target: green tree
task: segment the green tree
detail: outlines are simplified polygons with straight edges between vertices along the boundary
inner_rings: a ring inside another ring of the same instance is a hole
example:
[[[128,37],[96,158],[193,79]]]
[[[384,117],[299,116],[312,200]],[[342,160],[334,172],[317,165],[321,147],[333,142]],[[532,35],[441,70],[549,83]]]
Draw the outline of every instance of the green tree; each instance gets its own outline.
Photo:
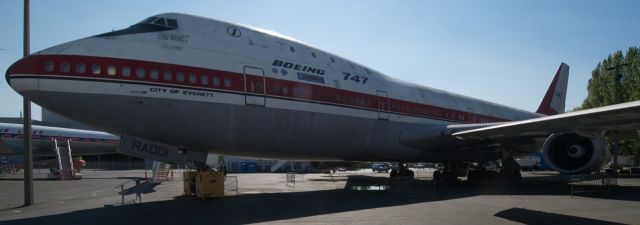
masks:
[[[620,50],[610,55],[596,66],[592,73],[592,77],[589,81],[588,86],[588,95],[579,109],[586,109],[633,101],[640,100],[640,48],[636,47],[630,47],[625,54]],[[622,141],[618,144],[621,155],[629,155],[634,157],[638,162],[640,159],[640,137],[634,140]]]

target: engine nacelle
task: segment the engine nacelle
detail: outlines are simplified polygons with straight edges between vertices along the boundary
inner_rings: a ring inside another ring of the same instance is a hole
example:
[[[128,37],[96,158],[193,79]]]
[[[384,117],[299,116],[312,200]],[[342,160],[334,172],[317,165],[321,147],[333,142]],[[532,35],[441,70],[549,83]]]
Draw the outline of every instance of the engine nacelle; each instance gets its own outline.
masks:
[[[611,159],[611,154],[604,139],[600,137],[598,138],[588,138],[572,133],[566,134],[553,134],[546,139],[543,148],[543,157],[553,169],[562,173],[574,174],[579,173],[588,173],[596,170],[600,168]]]

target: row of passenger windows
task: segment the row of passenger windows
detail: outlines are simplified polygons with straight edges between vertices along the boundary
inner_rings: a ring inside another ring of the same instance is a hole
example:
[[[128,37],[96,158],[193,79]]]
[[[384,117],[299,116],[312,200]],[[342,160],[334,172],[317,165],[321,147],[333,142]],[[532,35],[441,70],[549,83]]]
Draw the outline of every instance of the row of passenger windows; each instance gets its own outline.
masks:
[[[133,72],[130,67],[124,66],[119,68],[121,77],[130,77],[133,75],[138,79],[143,79],[148,75],[150,79],[155,80],[172,81],[185,82],[185,78],[191,84],[211,85],[217,87],[222,85],[226,88],[230,88],[232,84],[231,79],[225,78],[221,80],[220,77],[203,75],[199,76],[195,74],[185,74],[182,72],[162,71],[162,75],[158,70],[152,69],[148,70],[138,67]],[[281,86],[276,84],[271,89],[272,93],[279,95],[290,95],[302,98],[312,97],[314,99],[325,101],[331,101],[364,107],[371,107],[371,100],[361,97],[344,96],[337,94],[326,93],[316,89],[310,90],[303,88]],[[465,115],[461,114],[444,114],[440,110],[417,108],[402,104],[398,104],[390,103],[391,111],[401,111],[426,115],[428,116],[453,118],[457,120],[465,120]],[[102,75],[103,66],[100,64],[91,64],[90,69],[90,73],[96,75]],[[113,76],[117,75],[118,68],[112,64],[105,67],[107,75]],[[84,63],[75,63],[75,72],[81,74],[86,73],[87,67]],[[66,73],[71,72],[71,64],[63,61],[60,65],[60,71]],[[45,62],[45,72],[53,72],[55,69],[55,63],[51,61]],[[481,122],[490,122],[491,120],[480,116]],[[257,86],[262,88],[262,85]],[[262,93],[262,90],[257,91]]]
[[[130,77],[134,74],[136,79],[143,79],[148,75],[151,80],[159,80],[160,78],[164,81],[172,81],[185,82],[185,80],[192,84],[210,85],[218,87],[222,85],[226,88],[230,88],[232,84],[231,79],[227,78],[222,79],[216,76],[190,74],[186,74],[182,72],[163,71],[160,77],[160,71],[155,69],[146,70],[145,68],[137,67],[134,72],[129,66],[119,67],[120,71],[119,75],[123,77]],[[103,65],[99,64],[91,64],[90,69],[84,63],[76,63],[74,68],[76,73],[83,74],[89,69],[91,74],[98,75],[103,74]],[[113,76],[118,75],[118,67],[113,65],[109,65],[104,67],[106,75]],[[59,64],[61,72],[66,73],[71,72],[71,64],[68,62],[63,62]],[[53,72],[55,69],[55,63],[52,61],[47,61],[44,66],[45,72]]]
[[[360,107],[371,107],[371,100],[365,97],[355,97],[347,95],[335,94],[330,92],[326,92],[316,89],[300,87],[292,86],[291,87],[285,86],[281,86],[276,84],[271,87],[271,93],[278,95],[292,96],[300,98],[308,98],[321,101],[327,101],[350,105],[356,105]]]

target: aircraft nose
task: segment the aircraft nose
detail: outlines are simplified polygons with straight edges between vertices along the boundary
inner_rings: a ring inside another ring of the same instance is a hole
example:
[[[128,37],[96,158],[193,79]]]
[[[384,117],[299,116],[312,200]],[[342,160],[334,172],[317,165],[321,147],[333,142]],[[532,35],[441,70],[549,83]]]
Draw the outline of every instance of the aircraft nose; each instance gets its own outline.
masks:
[[[5,74],[5,78],[7,82],[16,92],[25,97],[32,99],[36,99],[38,96],[38,70],[40,66],[38,57],[34,56],[28,56],[21,59],[12,64],[7,70]]]

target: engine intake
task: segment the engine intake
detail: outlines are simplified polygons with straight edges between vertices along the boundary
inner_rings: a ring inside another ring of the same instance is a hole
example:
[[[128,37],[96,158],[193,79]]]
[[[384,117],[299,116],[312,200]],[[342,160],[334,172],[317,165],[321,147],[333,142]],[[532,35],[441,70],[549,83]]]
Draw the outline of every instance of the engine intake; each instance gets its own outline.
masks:
[[[611,155],[603,138],[587,138],[574,133],[567,134],[553,134],[546,139],[543,148],[543,156],[552,168],[562,173],[574,174],[577,173],[587,173],[597,170],[611,159]]]

